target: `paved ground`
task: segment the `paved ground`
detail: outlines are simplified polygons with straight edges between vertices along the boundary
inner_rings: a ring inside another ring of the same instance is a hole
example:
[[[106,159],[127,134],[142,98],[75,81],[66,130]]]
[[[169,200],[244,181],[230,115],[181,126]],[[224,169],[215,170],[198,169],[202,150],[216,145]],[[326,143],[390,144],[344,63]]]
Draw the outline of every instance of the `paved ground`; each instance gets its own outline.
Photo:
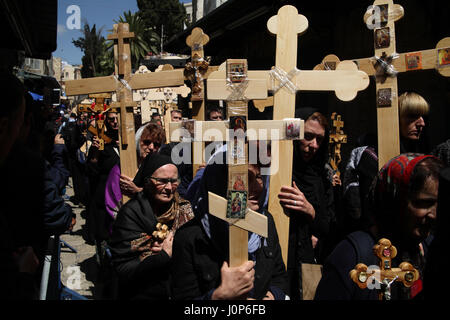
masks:
[[[85,208],[81,208],[74,204],[69,199],[65,202],[71,205],[76,216],[76,224],[70,234],[63,234],[60,238],[77,251],[76,253],[72,252],[69,248],[63,246],[61,250],[61,278],[64,285],[89,299],[101,299],[102,294],[100,289],[102,288],[98,265],[96,261],[96,254],[95,245],[88,244],[85,239],[87,239],[86,232]],[[66,195],[73,196],[72,182],[70,178],[69,184],[66,189]]]

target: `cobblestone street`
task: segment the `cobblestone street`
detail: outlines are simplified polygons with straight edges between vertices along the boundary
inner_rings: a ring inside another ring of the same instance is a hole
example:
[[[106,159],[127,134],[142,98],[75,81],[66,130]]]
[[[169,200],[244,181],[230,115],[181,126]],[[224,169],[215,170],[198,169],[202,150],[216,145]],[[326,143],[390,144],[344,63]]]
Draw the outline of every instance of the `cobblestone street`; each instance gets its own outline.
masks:
[[[101,295],[100,291],[101,287],[99,279],[99,267],[96,261],[96,252],[94,244],[88,244],[86,240],[87,227],[86,222],[86,212],[84,207],[82,208],[74,204],[69,199],[65,202],[72,206],[73,211],[76,215],[76,224],[71,233],[61,235],[60,239],[64,241],[78,252],[74,253],[69,247],[63,245],[61,249],[61,282],[68,288],[73,290],[89,299],[100,299]],[[73,196],[72,180],[70,179],[69,184],[66,188],[66,196]]]

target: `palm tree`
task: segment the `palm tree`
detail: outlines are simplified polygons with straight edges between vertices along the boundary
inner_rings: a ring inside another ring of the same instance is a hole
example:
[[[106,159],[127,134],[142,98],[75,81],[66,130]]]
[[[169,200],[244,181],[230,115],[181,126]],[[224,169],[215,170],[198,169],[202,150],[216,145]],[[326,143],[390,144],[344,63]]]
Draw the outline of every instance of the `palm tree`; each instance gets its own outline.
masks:
[[[149,52],[158,53],[157,48],[160,41],[159,36],[154,32],[150,32],[151,35],[151,39],[146,39],[144,35],[147,30],[143,21],[140,16],[136,13],[132,14],[131,11],[123,12],[123,16],[119,16],[119,20],[114,20],[114,22],[119,23],[128,23],[130,32],[134,32],[134,38],[130,39],[130,47],[132,60],[132,64],[136,70],[139,66],[140,60],[144,58]],[[112,47],[112,43],[108,43],[109,47]]]
[[[83,51],[85,56],[83,59],[83,68],[82,72],[84,77],[95,77],[99,71],[98,65],[98,61],[99,57],[103,54],[105,38],[101,35],[103,28],[102,26],[98,31],[96,27],[95,23],[91,29],[87,21],[85,21],[82,33],[83,33],[83,37],[81,37],[76,40],[72,39],[72,43]],[[85,62],[88,62],[89,65],[85,67]]]

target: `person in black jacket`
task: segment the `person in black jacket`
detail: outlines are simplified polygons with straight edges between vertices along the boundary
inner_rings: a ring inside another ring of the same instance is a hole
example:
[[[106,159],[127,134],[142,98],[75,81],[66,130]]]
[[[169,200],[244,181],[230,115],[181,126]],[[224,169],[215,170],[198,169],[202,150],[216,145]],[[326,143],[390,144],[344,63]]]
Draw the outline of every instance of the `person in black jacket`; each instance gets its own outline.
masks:
[[[106,119],[104,124],[106,128],[105,134],[112,140],[108,143],[105,142],[103,150],[99,150],[100,146],[100,141],[97,136],[93,136],[93,141],[88,153],[87,162],[86,167],[89,179],[89,189],[91,193],[88,205],[86,209],[86,216],[88,242],[96,245],[96,259],[100,267],[105,266],[105,257],[106,243],[109,237],[109,225],[108,214],[105,205],[105,189],[108,176],[112,168],[120,163],[118,140],[118,128],[119,124],[118,119],[118,114],[115,112],[107,112]]]
[[[293,186],[283,186],[279,195],[281,205],[286,209],[290,216],[289,237],[287,269],[289,276],[291,299],[303,299],[302,286],[301,263],[313,264],[322,263],[323,259],[327,254],[323,249],[327,243],[331,224],[334,218],[333,193],[332,185],[328,177],[325,165],[328,159],[328,152],[329,132],[326,118],[314,108],[301,108],[296,110],[296,118],[301,118],[305,120],[304,139],[294,142],[293,168]]]
[[[397,249],[397,255],[392,260],[392,267],[398,267],[402,261],[410,262],[420,273],[420,278],[408,288],[400,282],[394,282],[391,286],[391,300],[403,300],[419,297],[425,280],[423,273],[427,262],[428,247],[432,239],[431,230],[436,217],[438,199],[439,175],[443,165],[439,159],[430,155],[408,153],[400,155],[390,160],[380,171],[375,182],[370,191],[370,201],[375,223],[363,231],[357,231],[350,234],[338,244],[325,263],[323,270],[323,276],[318,285],[316,292],[315,300],[378,300],[378,292],[369,287],[363,290],[354,283],[349,274],[360,262],[368,266],[379,265],[379,259],[373,254],[373,246],[382,238],[388,239]]]
[[[263,207],[265,199],[267,186],[263,182],[258,165],[249,165],[249,194],[248,208],[264,214],[268,217],[268,238],[263,238],[253,233],[249,234],[248,250],[249,254],[249,260],[239,267],[230,268],[227,262],[229,257],[228,232],[228,223],[208,214],[208,190],[222,197],[226,196],[228,172],[226,164],[226,152],[220,152],[214,157],[223,157],[222,161],[213,161],[205,168],[194,203],[195,218],[180,228],[175,236],[173,246],[172,281],[173,299],[178,300],[201,299],[205,300],[258,299],[271,299],[284,300],[288,289],[287,276],[281,254],[281,250],[275,225],[272,217]]]
[[[166,300],[170,298],[170,277],[169,266],[171,262],[173,235],[178,228],[194,216],[189,202],[181,198],[176,191],[179,181],[178,170],[169,157],[154,153],[147,156],[139,169],[134,181],[137,186],[143,188],[143,192],[139,192],[130,200],[122,206],[113,225],[112,233],[109,243],[111,250],[113,266],[119,278],[118,298],[128,300]],[[153,234],[157,227],[158,222],[167,226],[169,233],[164,240]]]

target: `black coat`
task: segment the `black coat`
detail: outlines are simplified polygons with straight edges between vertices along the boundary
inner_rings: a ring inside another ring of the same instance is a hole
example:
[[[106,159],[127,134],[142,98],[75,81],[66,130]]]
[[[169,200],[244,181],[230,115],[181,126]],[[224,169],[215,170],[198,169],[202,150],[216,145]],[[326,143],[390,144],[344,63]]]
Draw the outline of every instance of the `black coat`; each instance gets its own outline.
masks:
[[[322,263],[322,259],[329,252],[324,252],[322,248],[334,246],[330,243],[330,229],[333,225],[335,219],[333,190],[331,182],[329,181],[325,167],[328,157],[328,151],[329,131],[325,128],[325,135],[322,143],[314,158],[307,162],[302,159],[300,141],[295,141],[293,148],[293,179],[300,190],[315,209],[315,218],[311,221],[310,217],[297,213],[291,213],[290,218],[287,270],[289,275],[289,279],[291,298],[295,300],[303,298],[302,290],[301,263],[307,263],[311,264],[318,263]],[[313,108],[301,108],[296,110],[296,118],[301,118],[306,121],[317,110]],[[311,238],[312,234],[320,240],[315,249],[313,248]]]
[[[199,220],[195,218],[179,229],[175,236],[173,246],[173,260],[171,265],[172,273],[172,291],[174,300],[205,299],[210,299],[213,292],[220,284],[221,278],[220,270],[225,259],[214,246],[203,229]],[[283,299],[288,288],[287,277],[275,226],[272,216],[268,213],[268,231],[267,246],[263,245],[264,237],[261,241],[262,245],[256,252],[255,278],[254,287],[248,296],[257,299],[262,299],[269,290],[274,294],[275,298]]]
[[[150,235],[156,228],[157,220],[154,214],[149,201],[142,193],[138,193],[135,197],[122,206],[113,225],[113,230],[109,244],[111,251],[113,264],[119,279],[119,299],[134,300],[146,299],[147,300],[160,300],[169,298],[169,266],[170,258],[164,250],[157,254],[142,258],[142,251],[135,249],[134,243],[145,234]]]

